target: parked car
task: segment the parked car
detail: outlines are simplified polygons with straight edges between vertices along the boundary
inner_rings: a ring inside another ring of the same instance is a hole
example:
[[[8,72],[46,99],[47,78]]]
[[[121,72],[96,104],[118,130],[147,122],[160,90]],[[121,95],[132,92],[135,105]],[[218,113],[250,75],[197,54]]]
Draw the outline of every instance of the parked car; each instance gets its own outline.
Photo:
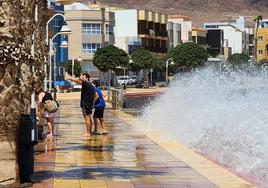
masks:
[[[138,88],[144,88],[145,85],[143,81],[138,81],[135,83],[135,87]]]
[[[117,81],[120,86],[124,84],[126,84],[127,86],[128,82],[128,77],[122,77],[117,80]]]
[[[137,77],[135,76],[132,76],[128,77],[128,84],[131,85],[138,83],[137,82]]]
[[[75,91],[80,91],[82,89],[82,85],[80,84],[74,83],[73,81],[73,88],[72,86],[74,92]]]

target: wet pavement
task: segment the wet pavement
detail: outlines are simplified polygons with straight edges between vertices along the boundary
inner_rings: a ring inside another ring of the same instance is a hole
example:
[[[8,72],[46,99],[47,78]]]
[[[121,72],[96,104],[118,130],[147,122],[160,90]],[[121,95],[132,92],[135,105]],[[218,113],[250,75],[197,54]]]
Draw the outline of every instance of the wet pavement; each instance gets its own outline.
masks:
[[[134,129],[134,127],[129,124],[114,113],[109,109],[106,110],[105,115],[106,124],[109,135],[93,135],[88,139],[84,137],[85,129],[85,124],[82,116],[78,98],[67,97],[61,99],[61,111],[56,139],[39,144],[36,149],[35,162],[35,174],[33,178],[35,182],[33,188],[47,187],[62,188],[82,188],[86,187],[103,188],[171,188],[175,187],[182,188],[216,188],[217,186],[188,165],[180,160],[176,157],[147,137]]]

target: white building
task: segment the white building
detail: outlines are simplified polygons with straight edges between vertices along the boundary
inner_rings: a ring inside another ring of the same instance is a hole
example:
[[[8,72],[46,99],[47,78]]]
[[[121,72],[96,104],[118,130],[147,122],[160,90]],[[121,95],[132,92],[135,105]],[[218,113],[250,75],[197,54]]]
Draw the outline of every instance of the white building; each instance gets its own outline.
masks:
[[[244,53],[249,54],[249,46],[248,48],[249,40],[249,33],[247,33],[246,23],[244,17],[240,17],[234,22],[227,22],[209,23],[205,23],[204,25],[204,29],[209,30],[213,30],[218,29],[223,30],[224,34],[225,47],[230,47],[232,51],[232,54],[237,53]]]
[[[157,54],[162,54],[167,52],[167,42],[168,38],[167,31],[167,15],[152,11],[145,10],[131,9],[127,9],[123,10],[114,10],[115,16],[115,46],[116,46],[124,50],[129,54],[141,47]]]
[[[169,15],[168,17],[168,21],[173,23],[177,23],[181,25],[181,40],[183,43],[187,42],[192,41],[192,22],[190,17],[178,15]]]
[[[178,23],[168,22],[167,26],[168,36],[168,47],[169,49],[172,48],[176,47],[178,44],[181,44],[181,24]]]
[[[126,10],[116,10],[114,11],[115,15],[115,22],[116,20],[114,32],[115,32],[115,46],[116,46],[124,50],[128,53],[134,51],[139,48],[140,45],[141,47],[141,40],[138,35],[138,21],[137,16],[138,18],[138,13],[136,9],[130,9]]]

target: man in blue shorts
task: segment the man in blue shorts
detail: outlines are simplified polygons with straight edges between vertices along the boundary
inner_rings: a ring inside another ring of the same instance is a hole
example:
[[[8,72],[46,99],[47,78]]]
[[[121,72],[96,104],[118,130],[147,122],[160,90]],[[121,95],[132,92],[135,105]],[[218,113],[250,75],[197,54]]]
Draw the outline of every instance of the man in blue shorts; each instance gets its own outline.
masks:
[[[95,88],[96,95],[94,109],[95,107],[94,115],[93,115],[95,130],[94,128],[94,133],[97,134],[107,134],[107,131],[104,122],[103,116],[106,104],[104,98],[104,97],[100,89],[99,88],[99,82],[96,80],[95,79],[92,83],[92,84]],[[101,126],[101,130],[99,130],[98,123],[98,119],[99,121]]]

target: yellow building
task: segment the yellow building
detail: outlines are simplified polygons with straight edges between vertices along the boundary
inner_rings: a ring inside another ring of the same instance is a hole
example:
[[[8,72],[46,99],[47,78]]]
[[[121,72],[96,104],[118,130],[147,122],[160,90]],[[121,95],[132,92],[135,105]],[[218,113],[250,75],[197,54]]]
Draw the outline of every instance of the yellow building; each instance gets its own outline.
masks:
[[[268,60],[268,28],[268,19],[261,21],[257,32],[257,62],[258,62],[264,59]]]
[[[167,42],[168,38],[167,31],[167,15],[152,11],[142,10],[138,10],[138,36],[141,38],[142,44],[145,48],[153,52],[158,53],[166,53],[167,51]]]
[[[207,31],[203,29],[197,28],[192,28],[192,38],[193,42],[203,45],[205,48],[207,45]]]

